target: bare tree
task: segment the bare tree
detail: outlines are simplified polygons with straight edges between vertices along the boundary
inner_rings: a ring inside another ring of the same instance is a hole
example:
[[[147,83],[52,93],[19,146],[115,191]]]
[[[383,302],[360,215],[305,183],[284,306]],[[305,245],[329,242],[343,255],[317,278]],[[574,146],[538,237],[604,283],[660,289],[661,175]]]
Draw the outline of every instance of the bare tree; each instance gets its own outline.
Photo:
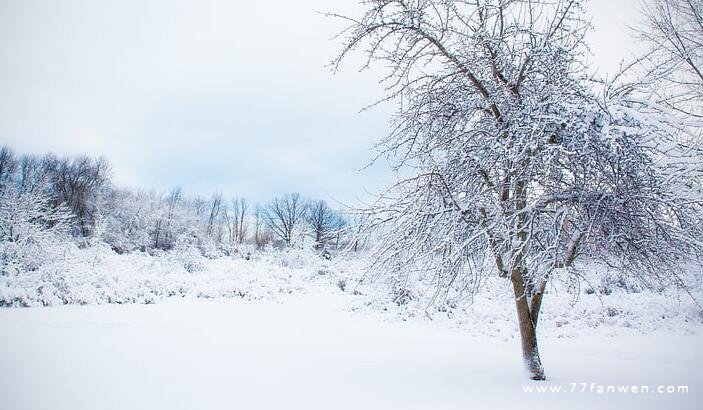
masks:
[[[305,216],[306,209],[306,205],[299,193],[293,193],[275,198],[264,207],[262,215],[265,223],[269,229],[287,245],[291,244],[297,229],[300,229]]]
[[[164,227],[168,222],[168,218],[164,215],[158,215],[156,219],[154,228],[153,233],[153,249],[162,249],[163,245],[163,235]],[[160,194],[156,205],[160,205],[163,200],[162,196]]]
[[[22,192],[33,192],[48,188],[47,184],[51,176],[51,168],[46,165],[50,164],[51,156],[44,158],[33,155],[23,155],[19,158],[18,165],[19,163],[17,179],[18,184],[17,188]]]
[[[181,187],[173,188],[166,199],[167,208],[165,234],[165,249],[171,249],[175,243],[175,235],[173,231],[173,227],[177,208],[181,202],[183,194]]]
[[[173,231],[177,207],[181,201],[182,196],[182,192],[180,187],[171,190],[167,196],[160,194],[157,195],[157,199],[153,205],[156,209],[155,226],[153,232],[153,248],[156,249],[170,250],[173,246],[175,241],[175,235]]]
[[[58,159],[48,156],[43,161],[43,165],[52,176],[52,190],[58,205],[64,205],[69,208],[75,217],[77,225],[77,233],[85,237],[91,235],[97,221],[101,204],[101,199],[109,183],[110,166],[104,158],[93,159],[84,155],[73,159],[66,158]]]
[[[0,194],[6,186],[11,183],[16,171],[18,164],[18,162],[13,151],[7,146],[2,146],[0,149]]]
[[[273,236],[271,230],[266,226],[264,214],[265,214],[264,208],[258,205],[254,209],[254,234],[253,241],[256,247],[260,249],[269,244],[273,240]]]
[[[340,230],[346,223],[339,213],[330,208],[324,200],[313,201],[308,205],[308,209],[306,215],[306,220],[310,229],[310,233],[313,237],[315,241],[315,245],[316,249],[321,249],[325,247],[328,242],[336,238]]]
[[[603,96],[583,74],[584,36],[588,26],[580,0],[489,0],[479,1],[437,0],[372,0],[364,2],[367,11],[359,18],[339,16],[350,25],[342,32],[348,37],[335,68],[351,52],[362,47],[367,58],[366,69],[378,61],[389,70],[384,79],[391,98],[400,101],[392,133],[379,144],[381,154],[396,159],[396,167],[414,174],[389,188],[368,212],[369,218],[365,232],[385,228],[373,265],[380,271],[399,275],[403,281],[431,279],[444,294],[478,287],[480,275],[495,272],[512,284],[525,364],[534,380],[546,379],[537,344],[537,324],[543,296],[550,276],[573,275],[577,262],[598,258],[633,272],[645,281],[679,282],[679,264],[702,250],[697,236],[701,221],[700,154],[676,143],[676,123],[666,123],[667,114],[641,98],[633,87],[609,87]]]
[[[216,237],[217,233],[217,226],[218,218],[220,217],[223,210],[222,201],[223,203],[222,195],[218,193],[213,194],[213,195],[209,205],[209,209],[206,227],[206,231],[209,237]]]
[[[238,245],[241,245],[246,239],[248,227],[247,224],[246,219],[249,207],[248,202],[245,198],[234,198],[232,201],[233,210],[232,225],[234,242]]]

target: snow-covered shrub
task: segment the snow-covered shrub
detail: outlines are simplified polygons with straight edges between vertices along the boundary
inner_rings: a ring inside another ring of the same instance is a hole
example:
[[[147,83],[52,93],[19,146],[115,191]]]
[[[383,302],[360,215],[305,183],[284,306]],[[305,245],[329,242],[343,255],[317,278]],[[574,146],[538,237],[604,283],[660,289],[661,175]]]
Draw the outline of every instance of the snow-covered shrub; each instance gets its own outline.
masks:
[[[178,242],[172,251],[168,254],[171,259],[178,262],[185,270],[191,273],[202,271],[204,268],[204,264],[203,257],[199,249],[194,245],[182,240]]]
[[[321,262],[319,257],[312,247],[305,247],[299,246],[297,247],[293,247],[274,253],[278,261],[282,267],[291,268],[303,268]]]

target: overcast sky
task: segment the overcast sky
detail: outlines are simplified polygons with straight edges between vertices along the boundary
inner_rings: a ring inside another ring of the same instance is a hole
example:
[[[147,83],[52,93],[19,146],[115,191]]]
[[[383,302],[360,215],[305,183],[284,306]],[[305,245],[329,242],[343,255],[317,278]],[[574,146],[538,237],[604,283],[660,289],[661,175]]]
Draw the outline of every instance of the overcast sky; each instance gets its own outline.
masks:
[[[371,158],[373,142],[385,134],[392,107],[385,106],[369,112],[358,111],[382,95],[375,73],[358,73],[354,61],[334,77],[326,66],[338,50],[338,43],[330,40],[340,22],[318,15],[315,10],[352,11],[356,0],[281,0],[277,1],[153,0],[0,0],[0,144],[8,144],[18,152],[105,155],[113,167],[113,179],[117,184],[159,190],[181,185],[188,194],[209,195],[216,190],[227,196],[244,196],[259,202],[281,193],[297,190],[307,196],[351,202],[383,187],[393,178],[382,165],[358,173]],[[634,43],[628,36],[627,26],[639,21],[639,0],[592,0],[590,8],[595,29],[590,38],[594,64],[610,72],[630,53]]]

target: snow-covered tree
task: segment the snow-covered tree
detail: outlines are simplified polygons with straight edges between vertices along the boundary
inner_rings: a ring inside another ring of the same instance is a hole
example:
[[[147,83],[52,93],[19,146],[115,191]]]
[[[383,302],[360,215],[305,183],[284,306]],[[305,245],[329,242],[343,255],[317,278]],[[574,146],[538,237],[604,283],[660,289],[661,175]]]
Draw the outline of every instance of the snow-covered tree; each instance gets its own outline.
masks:
[[[206,225],[196,213],[191,201],[183,197],[181,189],[174,189],[167,195],[151,191],[135,191],[127,189],[112,189],[104,198],[105,205],[100,228],[102,240],[119,253],[125,253],[136,251],[171,250],[179,243],[200,246],[207,240]]]
[[[183,218],[181,217],[183,213],[179,212],[182,208],[182,189],[179,187],[173,189],[166,197],[162,199],[163,212],[157,220],[154,230],[154,247],[158,249],[169,250],[174,247],[178,238],[181,233],[179,228]]]
[[[160,217],[157,206],[159,200],[154,194],[141,191],[133,191],[126,189],[112,189],[105,199],[107,205],[103,211],[104,215],[101,221],[101,231],[102,239],[118,253],[126,253],[134,251],[146,251],[155,247],[157,242],[156,238],[151,236],[151,232],[156,232],[161,236],[162,232],[159,228]]]
[[[0,151],[0,274],[15,274],[38,268],[60,245],[67,236],[72,217],[67,209],[62,206],[55,207],[50,188],[49,175],[41,165],[41,158],[24,155],[18,160],[9,148],[3,147]]]
[[[365,12],[359,18],[339,16],[350,24],[343,32],[347,39],[335,67],[349,54],[362,47],[369,68],[378,63],[388,70],[384,79],[390,99],[400,102],[391,134],[379,144],[382,153],[396,160],[396,167],[411,176],[390,187],[368,211],[367,232],[382,226],[385,231],[373,264],[379,272],[392,273],[412,281],[416,275],[428,275],[443,293],[476,288],[483,274],[497,273],[511,282],[525,361],[532,379],[545,379],[538,348],[536,330],[542,301],[550,276],[571,274],[580,261],[597,258],[635,273],[645,281],[680,282],[676,267],[701,250],[700,154],[676,142],[677,129],[660,107],[640,98],[635,88],[627,86],[599,87],[586,76],[582,61],[587,50],[583,40],[588,26],[580,0],[365,0]]]

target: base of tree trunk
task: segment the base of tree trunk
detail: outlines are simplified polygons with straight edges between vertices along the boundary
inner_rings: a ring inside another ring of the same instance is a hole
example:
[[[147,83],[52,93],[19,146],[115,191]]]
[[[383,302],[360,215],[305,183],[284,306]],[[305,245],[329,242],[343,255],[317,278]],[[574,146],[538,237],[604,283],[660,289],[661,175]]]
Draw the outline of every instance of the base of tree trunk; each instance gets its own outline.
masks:
[[[514,290],[516,307],[522,347],[523,358],[529,372],[531,380],[544,380],[546,379],[543,367],[541,363],[537,341],[535,323],[534,323],[525,291],[525,286],[523,276],[520,272],[514,272],[511,278]]]
[[[539,356],[535,356],[537,357],[525,358],[525,363],[530,373],[530,379],[540,381],[546,380],[546,378],[543,367],[539,358]]]

